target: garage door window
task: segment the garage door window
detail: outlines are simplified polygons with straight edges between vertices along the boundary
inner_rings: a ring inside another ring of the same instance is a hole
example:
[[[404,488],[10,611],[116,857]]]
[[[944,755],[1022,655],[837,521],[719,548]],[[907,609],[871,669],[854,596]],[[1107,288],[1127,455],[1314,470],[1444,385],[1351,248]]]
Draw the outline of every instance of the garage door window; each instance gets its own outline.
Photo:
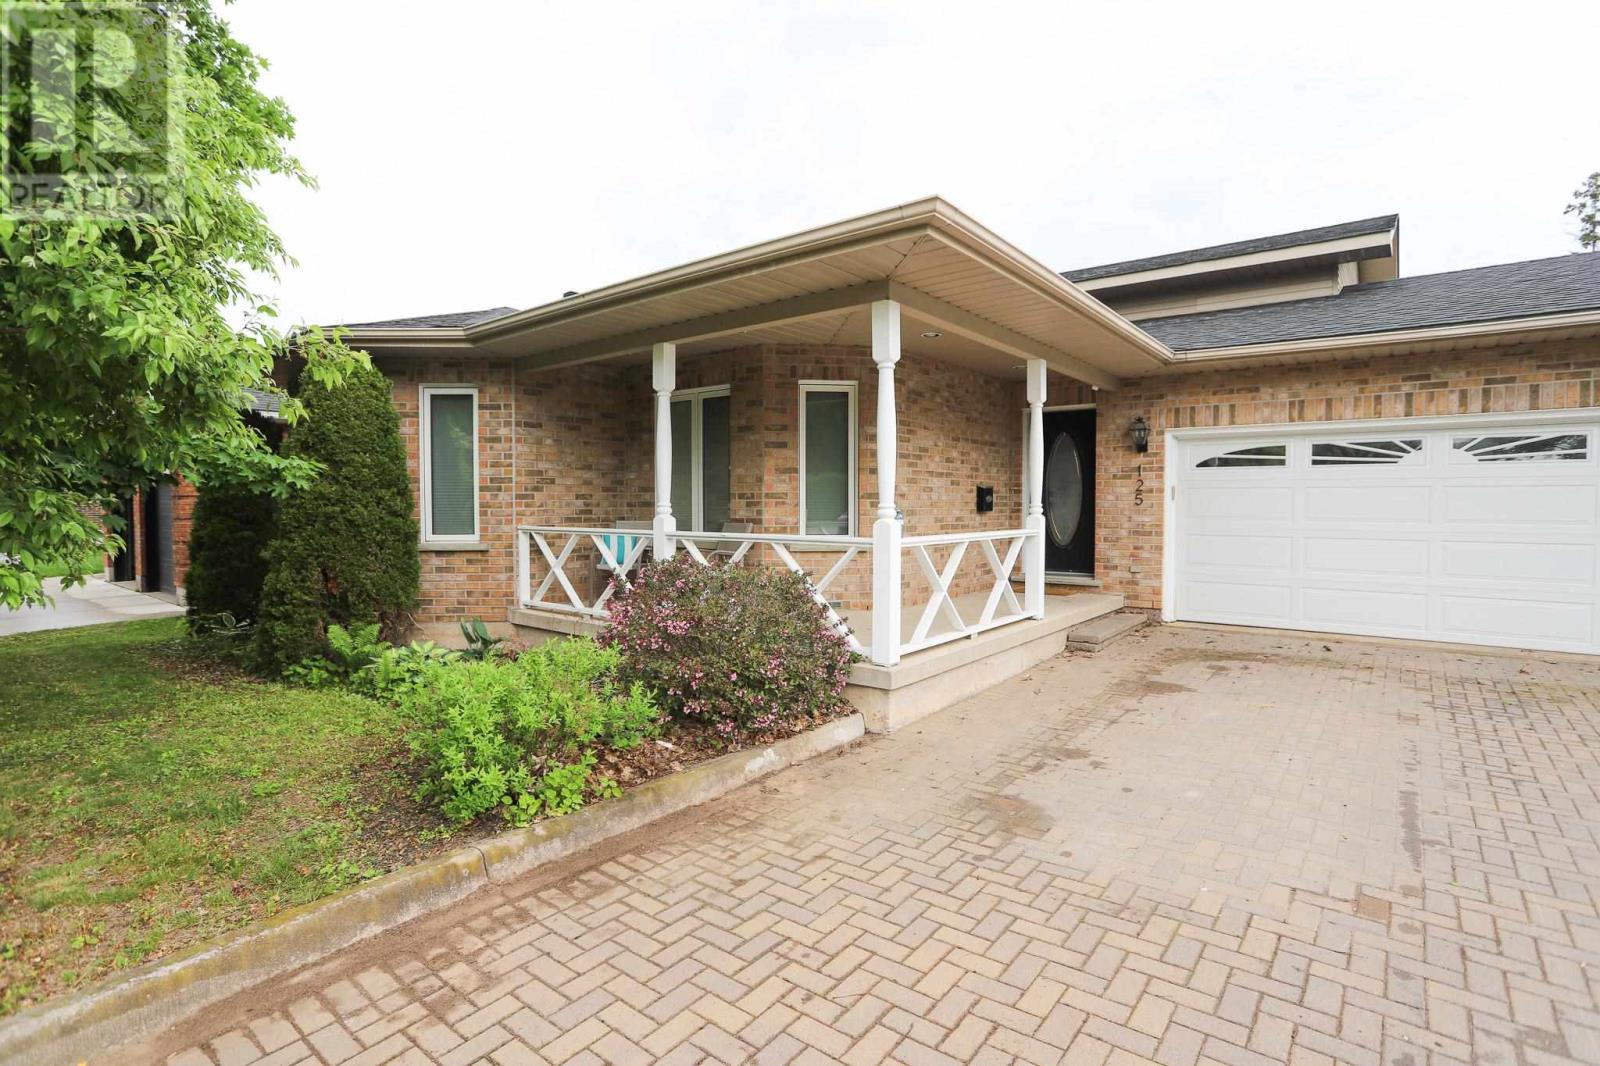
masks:
[[[1489,436],[1456,436],[1452,438],[1452,457],[1456,462],[1495,463],[1561,460],[1584,460],[1588,458],[1588,434],[1567,432],[1558,434],[1504,434]]]
[[[1407,439],[1345,441],[1314,441],[1311,450],[1311,465],[1316,466],[1393,465],[1403,463],[1418,463],[1422,461],[1423,440],[1417,438]]]
[[[1206,458],[1196,463],[1196,468],[1284,467],[1287,463],[1287,444],[1275,444],[1254,446],[1232,450]]]

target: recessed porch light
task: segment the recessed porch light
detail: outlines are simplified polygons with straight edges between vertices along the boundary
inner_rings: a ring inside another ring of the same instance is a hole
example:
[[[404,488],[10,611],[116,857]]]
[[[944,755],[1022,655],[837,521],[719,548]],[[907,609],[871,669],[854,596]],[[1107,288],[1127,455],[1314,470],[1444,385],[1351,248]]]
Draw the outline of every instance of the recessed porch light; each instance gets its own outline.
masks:
[[[937,339],[943,336],[943,332],[936,330],[927,330],[920,333],[921,337],[928,339]]]

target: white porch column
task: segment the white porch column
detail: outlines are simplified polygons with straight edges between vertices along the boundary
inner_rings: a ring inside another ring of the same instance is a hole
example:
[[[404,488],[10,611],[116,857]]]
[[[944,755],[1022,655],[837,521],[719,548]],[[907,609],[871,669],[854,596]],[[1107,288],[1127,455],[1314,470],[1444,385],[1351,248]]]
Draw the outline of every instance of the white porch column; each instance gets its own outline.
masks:
[[[897,424],[895,407],[894,368],[901,356],[900,303],[886,300],[871,303],[872,355],[878,370],[876,441],[878,490],[878,505],[873,531],[873,583],[871,661],[879,665],[895,665],[900,658],[902,532],[896,505]]]
[[[1024,527],[1033,534],[1027,545],[1024,557],[1025,594],[1024,610],[1034,618],[1044,618],[1045,576],[1045,522],[1043,506],[1044,443],[1043,410],[1046,394],[1047,367],[1043,359],[1029,358],[1026,367],[1027,397],[1029,408],[1027,447],[1028,462],[1027,509]]]
[[[672,343],[655,343],[652,349],[652,380],[655,393],[655,512],[652,525],[653,533],[652,551],[656,559],[664,559],[674,554],[676,526],[671,504],[672,466],[671,398],[675,385],[675,362],[676,346]]]

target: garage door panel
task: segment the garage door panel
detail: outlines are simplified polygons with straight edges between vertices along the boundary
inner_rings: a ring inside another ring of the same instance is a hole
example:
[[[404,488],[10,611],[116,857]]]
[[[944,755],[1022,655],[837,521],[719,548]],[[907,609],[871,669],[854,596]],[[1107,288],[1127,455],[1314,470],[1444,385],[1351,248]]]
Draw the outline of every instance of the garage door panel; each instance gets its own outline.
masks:
[[[1594,487],[1568,484],[1505,484],[1492,486],[1452,484],[1444,486],[1444,522],[1451,524],[1481,523],[1485,524],[1550,527],[1556,525],[1594,524],[1596,509],[1596,491]]]
[[[1189,501],[1190,513],[1197,518],[1224,518],[1230,520],[1275,521],[1289,522],[1293,516],[1293,490],[1287,486],[1270,486],[1219,485],[1215,486],[1196,486]]]
[[[1441,572],[1443,576],[1468,581],[1503,580],[1590,583],[1595,575],[1595,545],[1589,544],[1524,542],[1520,544],[1512,544],[1478,541],[1448,541],[1441,546]]]
[[[1238,470],[1180,462],[1176,474],[1175,615],[1186,619],[1559,650],[1600,651],[1600,467],[1594,449],[1600,418],[1547,430],[1463,416],[1378,436],[1355,422],[1304,433],[1291,427],[1267,427],[1262,434],[1219,437],[1180,452],[1242,462],[1263,439],[1283,448],[1282,467]],[[1373,459],[1391,437],[1399,444]]]
[[[1288,536],[1264,536],[1227,533],[1201,534],[1189,535],[1186,542],[1187,560],[1192,567],[1232,567],[1278,569],[1288,569],[1292,562],[1293,539]]]
[[[1566,603],[1544,600],[1444,595],[1440,597],[1442,639],[1463,639],[1505,644],[1558,642],[1564,644],[1588,646],[1593,638],[1594,606],[1589,603]]]
[[[1426,577],[1428,571],[1429,543],[1426,539],[1398,540],[1367,537],[1308,537],[1304,539],[1305,551],[1304,565],[1307,572],[1322,575],[1371,575]]]
[[[1402,592],[1366,589],[1308,587],[1302,590],[1302,609],[1298,624],[1303,628],[1326,628],[1339,629],[1357,625],[1371,631],[1406,632],[1419,635],[1428,628],[1428,596],[1424,591]]]
[[[1386,485],[1338,486],[1313,485],[1306,488],[1306,518],[1312,521],[1349,523],[1355,522],[1384,524],[1425,522],[1429,520],[1430,494],[1424,486],[1384,484]]]
[[[1288,585],[1256,584],[1233,581],[1197,579],[1188,583],[1186,607],[1202,620],[1242,620],[1253,621],[1286,617],[1292,609],[1292,591]]]

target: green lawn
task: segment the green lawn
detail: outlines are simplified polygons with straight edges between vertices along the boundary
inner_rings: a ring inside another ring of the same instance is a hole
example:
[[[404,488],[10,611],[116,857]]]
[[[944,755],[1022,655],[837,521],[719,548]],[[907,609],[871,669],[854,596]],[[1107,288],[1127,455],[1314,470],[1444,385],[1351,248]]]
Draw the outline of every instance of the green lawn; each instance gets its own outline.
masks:
[[[162,619],[0,638],[0,1014],[296,904],[318,898],[406,860],[392,841],[428,839],[416,821],[375,813],[407,807],[407,786],[392,767],[399,743],[395,710],[353,695],[258,683],[210,670],[171,647],[183,631],[182,619]]]
[[[105,568],[105,557],[96,551],[85,556],[81,564],[84,572],[97,575],[103,572]],[[67,573],[68,567],[64,562],[39,566],[35,572],[41,577],[61,577]]]

